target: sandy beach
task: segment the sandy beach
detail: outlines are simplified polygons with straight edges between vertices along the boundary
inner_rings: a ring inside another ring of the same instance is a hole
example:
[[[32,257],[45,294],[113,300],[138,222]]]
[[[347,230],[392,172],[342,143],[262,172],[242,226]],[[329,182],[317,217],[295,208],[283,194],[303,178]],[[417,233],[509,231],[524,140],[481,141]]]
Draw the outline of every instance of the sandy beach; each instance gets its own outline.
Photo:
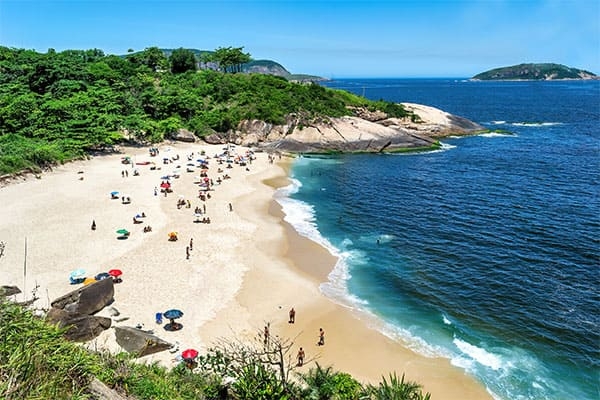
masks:
[[[326,249],[296,233],[283,219],[281,209],[274,199],[275,188],[286,183],[286,159],[270,162],[266,153],[254,153],[255,159],[243,166],[236,163],[219,164],[214,156],[227,150],[226,146],[199,144],[163,143],[157,156],[151,158],[147,148],[123,148],[121,154],[103,155],[57,167],[51,172],[14,181],[0,189],[0,240],[6,243],[5,255],[0,260],[1,285],[18,285],[28,297],[35,286],[39,284],[37,306],[47,308],[52,300],[77,288],[69,282],[69,272],[82,267],[90,277],[115,267],[123,271],[123,282],[115,286],[114,306],[126,320],[113,322],[113,326],[142,326],[182,349],[194,348],[202,352],[218,339],[230,337],[254,338],[269,323],[271,335],[294,339],[294,349],[303,346],[307,358],[351,374],[360,381],[376,383],[393,371],[419,383],[436,399],[491,399],[484,387],[445,359],[423,357],[380,333],[375,319],[332,302],[321,294],[318,286],[325,281],[337,261]],[[186,164],[195,164],[203,150],[209,158],[208,176],[215,181],[210,199],[200,200],[197,182],[200,169]],[[172,332],[155,323],[155,314],[171,308],[183,310],[182,330]],[[121,349],[116,343],[113,330],[109,329],[88,345],[116,352]],[[176,354],[166,351],[142,358],[173,367]],[[177,172],[180,178],[171,179],[173,192],[166,196],[160,192],[161,177]],[[195,208],[205,209],[211,223],[196,223]],[[326,345],[317,347],[319,327],[325,329]],[[126,229],[132,233],[126,240],[118,240],[118,229]],[[296,323],[288,324],[288,311],[292,306],[296,311]],[[237,146],[228,149],[242,157],[248,149]],[[168,233],[176,231],[180,240],[168,242]],[[139,224],[133,224],[133,216],[145,213]],[[133,164],[121,164],[122,156],[130,156]],[[185,252],[191,238],[194,242],[188,259]],[[130,204],[122,204],[122,196],[131,198]],[[110,199],[113,191],[119,192],[118,199]],[[177,207],[178,200],[186,201],[186,206]],[[146,226],[152,226],[152,232],[143,232]],[[314,364],[309,362],[302,369],[307,370]],[[230,178],[217,182],[226,173]],[[173,162],[164,164],[164,156]],[[96,221],[96,231],[89,228]]]

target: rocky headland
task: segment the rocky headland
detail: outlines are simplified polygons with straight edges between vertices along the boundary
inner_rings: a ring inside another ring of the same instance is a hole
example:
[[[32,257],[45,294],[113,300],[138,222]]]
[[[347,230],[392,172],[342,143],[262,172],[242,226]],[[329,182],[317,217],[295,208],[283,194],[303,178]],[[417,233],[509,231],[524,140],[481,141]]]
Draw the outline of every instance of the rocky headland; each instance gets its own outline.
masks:
[[[305,154],[352,153],[362,152],[375,153],[425,149],[439,147],[439,138],[452,135],[470,135],[485,130],[482,126],[465,118],[447,113],[433,107],[409,103],[402,103],[405,109],[413,114],[408,118],[389,118],[384,112],[367,110],[363,108],[353,109],[353,115],[336,118],[322,118],[310,121],[297,114],[289,115],[285,125],[275,125],[257,120],[242,121],[237,128],[226,133],[215,133],[206,137],[206,141],[211,144],[232,143],[266,150]],[[180,132],[175,138],[185,140],[185,132]]]

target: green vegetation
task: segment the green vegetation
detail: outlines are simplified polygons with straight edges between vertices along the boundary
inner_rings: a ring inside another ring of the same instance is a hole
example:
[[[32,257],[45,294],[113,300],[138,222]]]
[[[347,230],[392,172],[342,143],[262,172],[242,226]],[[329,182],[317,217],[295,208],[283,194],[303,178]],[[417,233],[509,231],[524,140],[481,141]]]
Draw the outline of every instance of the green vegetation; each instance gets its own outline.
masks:
[[[476,75],[471,79],[478,80],[549,80],[572,79],[588,79],[597,78],[596,75],[588,71],[572,68],[560,64],[544,63],[539,64],[522,64],[506,67],[496,68]]]
[[[275,124],[283,124],[291,113],[308,123],[326,115],[334,117],[351,114],[350,106],[384,110],[394,116],[408,116],[401,106],[381,101],[373,102],[346,92],[327,89],[319,85],[292,83],[281,77],[269,75],[235,73],[251,57],[239,48],[222,48],[212,53],[202,53],[202,59],[219,63],[222,72],[207,69],[196,71],[198,56],[191,50],[177,49],[166,52],[155,47],[124,56],[106,55],[99,49],[38,52],[29,50],[0,47],[0,174],[12,173],[27,168],[36,169],[86,155],[89,151],[100,150],[126,140],[141,142],[160,142],[167,135],[181,128],[189,129],[200,137],[233,129],[243,120],[256,119]]]
[[[256,344],[233,341],[220,343],[203,355],[193,364],[182,363],[170,370],[155,364],[142,364],[134,361],[132,357],[123,353],[115,356],[88,351],[79,345],[63,340],[63,331],[46,323],[21,306],[10,302],[0,301],[0,398],[8,400],[59,399],[92,399],[91,382],[98,380],[110,388],[133,399],[171,400],[188,399],[279,399],[350,400],[354,399],[377,400],[429,400],[430,394],[423,394],[420,385],[397,378],[395,374],[376,385],[363,385],[349,375],[318,364],[302,372],[296,372],[296,366],[291,364],[289,353],[293,343],[286,341],[274,341],[265,348],[259,338]]]

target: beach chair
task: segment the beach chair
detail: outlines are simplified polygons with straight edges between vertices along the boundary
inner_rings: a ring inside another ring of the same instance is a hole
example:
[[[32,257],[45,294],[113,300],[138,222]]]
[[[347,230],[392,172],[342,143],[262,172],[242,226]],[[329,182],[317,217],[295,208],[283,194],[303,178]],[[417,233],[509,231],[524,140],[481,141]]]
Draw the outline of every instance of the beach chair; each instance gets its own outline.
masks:
[[[163,320],[162,322],[162,314],[163,313],[159,312],[155,314],[155,319],[157,324],[162,324]]]

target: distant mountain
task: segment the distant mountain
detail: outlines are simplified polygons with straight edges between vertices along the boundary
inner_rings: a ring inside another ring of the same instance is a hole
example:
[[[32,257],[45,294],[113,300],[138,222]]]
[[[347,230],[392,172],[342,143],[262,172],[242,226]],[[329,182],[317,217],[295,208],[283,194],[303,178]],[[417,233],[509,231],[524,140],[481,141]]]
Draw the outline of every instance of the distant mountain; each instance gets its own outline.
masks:
[[[597,75],[588,71],[578,69],[559,64],[547,63],[529,63],[493,69],[476,75],[470,79],[477,80],[560,80],[564,79],[581,80],[600,79]]]
[[[280,76],[292,81],[321,81],[326,79],[321,77],[303,74],[293,74],[280,64],[271,60],[253,60],[242,66],[242,71],[246,73],[257,73]],[[208,50],[188,49],[194,53],[199,60],[203,55],[211,54],[214,52]],[[215,69],[217,64],[207,63],[209,64],[200,63],[200,68],[208,68]],[[161,49],[167,58],[170,56],[174,49]]]

